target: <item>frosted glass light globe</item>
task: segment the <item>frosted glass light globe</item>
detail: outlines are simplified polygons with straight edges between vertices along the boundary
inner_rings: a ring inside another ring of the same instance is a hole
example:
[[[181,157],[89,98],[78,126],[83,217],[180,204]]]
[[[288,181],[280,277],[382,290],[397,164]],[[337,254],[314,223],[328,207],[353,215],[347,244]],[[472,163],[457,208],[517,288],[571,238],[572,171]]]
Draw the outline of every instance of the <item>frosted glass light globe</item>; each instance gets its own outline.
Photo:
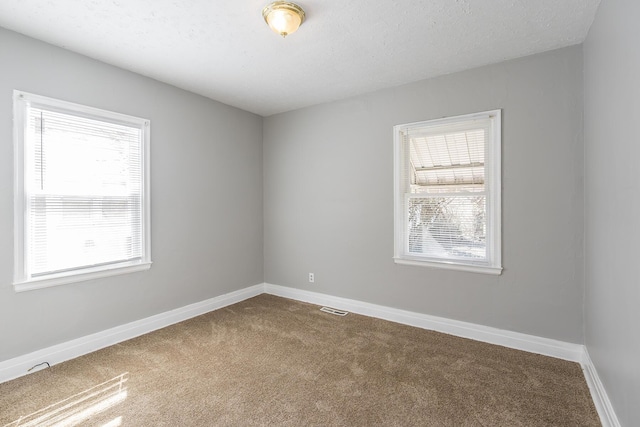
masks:
[[[305,12],[297,5],[293,3],[282,1],[277,1],[268,5],[263,9],[262,13],[265,20],[271,29],[278,34],[284,37],[296,31],[305,19]]]

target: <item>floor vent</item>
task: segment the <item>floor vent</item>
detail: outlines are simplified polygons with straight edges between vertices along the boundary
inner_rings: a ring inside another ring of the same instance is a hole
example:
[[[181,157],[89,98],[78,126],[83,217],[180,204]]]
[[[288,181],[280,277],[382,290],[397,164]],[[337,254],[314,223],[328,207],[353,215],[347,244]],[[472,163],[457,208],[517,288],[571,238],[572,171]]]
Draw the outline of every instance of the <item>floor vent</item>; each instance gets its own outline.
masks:
[[[348,312],[328,307],[322,307],[320,310],[324,312],[340,316],[345,316],[349,313]]]

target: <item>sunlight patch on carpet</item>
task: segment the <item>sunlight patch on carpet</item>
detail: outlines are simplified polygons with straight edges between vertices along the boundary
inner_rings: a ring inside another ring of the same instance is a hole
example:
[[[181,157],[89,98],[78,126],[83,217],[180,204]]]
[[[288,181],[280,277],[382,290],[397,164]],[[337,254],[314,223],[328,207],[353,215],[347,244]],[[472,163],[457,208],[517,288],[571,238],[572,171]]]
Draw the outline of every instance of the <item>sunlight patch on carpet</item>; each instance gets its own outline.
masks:
[[[11,427],[54,426],[58,427],[78,425],[94,416],[123,402],[127,397],[127,391],[128,371],[111,379],[60,401],[18,419],[4,426]],[[118,417],[108,423],[103,427],[116,427],[122,424],[122,417]]]

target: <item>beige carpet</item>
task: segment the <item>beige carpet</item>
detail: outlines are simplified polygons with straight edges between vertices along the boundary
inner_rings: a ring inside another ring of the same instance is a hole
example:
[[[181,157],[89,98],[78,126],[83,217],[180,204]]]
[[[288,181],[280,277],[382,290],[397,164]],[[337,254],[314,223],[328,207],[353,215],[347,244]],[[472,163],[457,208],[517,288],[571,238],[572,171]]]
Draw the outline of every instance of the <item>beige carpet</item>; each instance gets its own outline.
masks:
[[[267,295],[263,295],[187,321],[0,385],[0,425],[164,426],[253,426],[257,425],[320,426],[594,426],[600,424],[579,364],[573,363],[352,314],[342,317],[320,312],[316,306]]]

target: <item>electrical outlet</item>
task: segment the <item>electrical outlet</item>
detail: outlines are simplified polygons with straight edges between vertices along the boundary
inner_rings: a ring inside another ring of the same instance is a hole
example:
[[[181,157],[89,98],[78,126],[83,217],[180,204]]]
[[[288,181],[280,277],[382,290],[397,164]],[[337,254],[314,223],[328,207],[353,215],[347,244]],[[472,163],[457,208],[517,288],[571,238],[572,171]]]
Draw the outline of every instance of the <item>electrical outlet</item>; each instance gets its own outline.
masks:
[[[309,273],[309,281],[310,283],[314,283],[315,280],[314,273]]]

